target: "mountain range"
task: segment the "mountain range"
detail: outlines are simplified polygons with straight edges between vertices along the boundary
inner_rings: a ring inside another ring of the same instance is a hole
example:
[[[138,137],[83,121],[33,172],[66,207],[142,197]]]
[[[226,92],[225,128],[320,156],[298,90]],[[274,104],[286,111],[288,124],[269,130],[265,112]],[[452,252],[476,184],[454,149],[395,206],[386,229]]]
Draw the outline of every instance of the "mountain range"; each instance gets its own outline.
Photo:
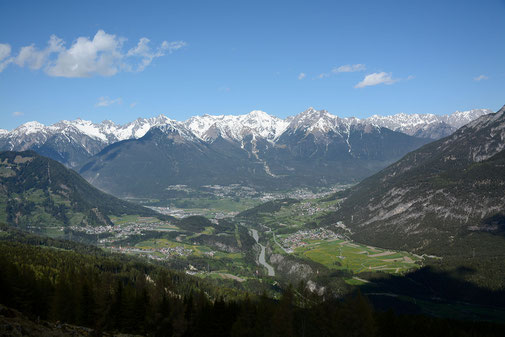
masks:
[[[75,167],[110,144],[127,139],[142,137],[152,126],[164,123],[168,118],[161,116],[147,119],[140,118],[126,125],[118,125],[108,120],[102,122],[98,124],[79,119],[72,121],[65,120],[49,126],[36,122],[28,122],[11,131],[0,130],[0,150],[17,151],[33,150],[42,155],[49,157],[62,163],[69,167]]]
[[[408,154],[397,162],[353,187],[342,195],[345,199],[340,209],[326,219],[327,223],[342,221],[349,229],[356,240],[379,246],[413,251],[443,254],[453,250],[463,255],[472,253],[471,248],[483,248],[476,253],[492,255],[493,248],[490,242],[499,243],[503,248],[505,228],[505,106],[495,113],[482,116],[459,129],[451,135],[426,145]]]
[[[490,111],[485,109],[456,112],[450,115],[438,116],[430,114],[398,115],[381,117],[376,115],[365,119],[338,117],[325,111],[310,109],[285,119],[278,118],[261,111],[253,111],[247,115],[195,116],[183,122],[172,120],[162,115],[147,119],[140,118],[122,126],[106,120],[98,125],[85,120],[62,121],[48,127],[36,122],[27,123],[9,132],[5,130],[0,132],[0,150],[23,150],[30,149],[75,169],[89,181],[101,189],[119,196],[150,196],[163,194],[169,185],[185,184],[195,186],[214,184],[224,185],[238,184],[271,189],[284,189],[303,186],[322,186],[330,184],[356,182],[382,169],[407,153],[432,140],[451,133],[458,127]]]
[[[72,121],[65,120],[49,126],[34,122],[28,122],[11,131],[0,129],[0,150],[22,151],[31,149],[57,160],[70,167],[77,167],[87,159],[101,151],[107,146],[119,141],[142,138],[152,127],[171,124],[192,133],[201,140],[207,142],[214,140],[219,135],[225,139],[241,142],[247,135],[274,142],[288,129],[308,127],[313,131],[323,133],[340,128],[348,128],[352,125],[370,125],[384,127],[410,135],[425,138],[436,139],[449,135],[458,128],[480,116],[493,112],[486,109],[478,109],[461,112],[457,111],[449,115],[417,114],[408,115],[403,113],[389,116],[374,116],[364,119],[352,118],[340,118],[328,113],[311,115],[307,113],[317,111],[311,108],[299,114],[283,119],[278,118],[261,111],[254,111],[245,115],[206,115],[192,117],[183,122],[176,122],[163,115],[151,118],[140,118],[124,125],[119,125],[109,120],[98,123],[79,119]]]
[[[164,197],[168,186],[182,184],[191,186],[239,184],[259,189],[285,189],[304,186],[326,186],[330,184],[354,182],[372,174],[396,160],[408,152],[430,141],[374,125],[358,123],[353,120],[342,121],[326,112],[310,109],[292,118],[288,123],[260,112],[254,112],[248,115],[235,117],[234,129],[218,116],[214,118],[223,124],[208,122],[212,117],[206,116],[197,121],[193,119],[188,125],[173,121],[151,128],[142,138],[122,141],[108,146],[79,168],[79,173],[94,185],[103,190],[118,196]],[[196,127],[197,122],[206,123],[209,127]],[[247,123],[257,119],[264,120],[261,124]],[[190,127],[199,131],[201,135],[195,134]]]

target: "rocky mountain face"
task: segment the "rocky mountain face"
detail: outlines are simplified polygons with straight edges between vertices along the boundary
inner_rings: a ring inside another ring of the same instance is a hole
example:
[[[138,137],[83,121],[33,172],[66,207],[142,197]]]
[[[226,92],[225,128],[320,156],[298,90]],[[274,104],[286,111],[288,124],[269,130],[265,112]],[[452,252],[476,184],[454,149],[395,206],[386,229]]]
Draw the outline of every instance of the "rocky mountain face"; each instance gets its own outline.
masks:
[[[338,212],[327,217],[327,224],[342,221],[353,233],[353,237],[360,241],[384,247],[413,250],[421,252],[442,252],[450,250],[452,246],[472,238],[473,248],[495,240],[505,235],[505,107],[496,113],[483,116],[462,127],[450,136],[428,144],[410,153],[400,160],[378,173],[364,180],[345,194],[346,198]]]
[[[155,211],[123,201],[97,190],[75,172],[55,161],[39,155],[33,151],[17,152],[6,151],[0,153],[0,222],[9,224],[24,229],[32,229],[42,227],[51,226],[108,225],[112,224],[108,216],[112,215],[135,214],[147,216],[160,216]]]
[[[36,122],[25,123],[11,132],[0,131],[0,150],[23,150],[30,149],[80,171],[83,176],[98,187],[117,195],[146,195],[147,191],[163,190],[169,185],[179,184],[198,185],[218,184],[225,185],[234,183],[275,189],[358,181],[376,172],[432,139],[452,132],[455,128],[488,111],[484,110],[475,110],[443,116],[427,115],[400,115],[381,117],[375,116],[365,119],[339,117],[322,110],[309,109],[297,115],[282,119],[257,111],[237,116],[214,116],[208,115],[193,117],[184,122],[175,121],[161,115],[155,118],[139,119],[125,125],[118,125],[108,120],[98,124],[82,120],[62,121],[48,127]]]
[[[185,123],[172,122],[168,128],[164,125],[154,127],[143,137],[113,144],[91,158],[79,171],[88,181],[102,189],[118,196],[158,196],[170,185],[184,184],[190,186],[239,184],[264,189],[283,189],[301,186],[321,186],[341,182],[349,182],[361,179],[379,170],[405,154],[429,141],[369,124],[360,123],[357,119],[343,120],[326,112],[310,109],[292,118],[287,122],[257,111],[243,116],[206,116],[192,119]]]
[[[170,185],[186,184],[194,186],[196,185],[246,183],[240,179],[251,177],[260,179],[266,175],[261,164],[250,161],[246,151],[219,136],[213,143],[205,143],[183,128],[161,126],[152,129],[143,137],[137,140],[130,140],[119,142],[107,147],[97,155],[93,157],[80,169],[80,173],[94,185],[113,194],[124,196],[140,196],[155,195],[161,193]],[[255,169],[259,174],[254,175]]]
[[[178,126],[183,127],[204,142],[211,143],[219,137],[229,141],[240,143],[242,147],[251,146],[258,140],[265,140],[274,144],[287,131],[289,135],[298,130],[315,135],[319,139],[323,138],[328,132],[344,134],[353,125],[369,125],[386,128],[420,138],[436,139],[449,135],[458,128],[476,118],[492,111],[484,109],[456,112],[450,115],[415,114],[411,115],[401,114],[389,116],[374,116],[365,119],[349,118],[340,118],[325,111],[317,111],[311,108],[301,114],[283,119],[278,118],[261,111],[253,111],[249,114],[236,116],[230,115],[213,116],[207,115],[193,117],[184,122],[177,122]],[[70,167],[77,167],[109,145],[122,140],[141,138],[153,127],[176,122],[161,115],[153,118],[140,118],[128,124],[120,125],[107,121],[96,123],[79,119],[72,121],[62,121],[50,126],[46,126],[37,122],[28,122],[11,131],[0,129],[0,150],[22,151],[30,149],[56,160]],[[243,143],[249,137],[250,141]]]
[[[0,130],[0,150],[17,151],[34,150],[40,154],[51,158],[71,167],[77,166],[110,144],[123,140],[142,137],[153,126],[167,123],[171,120],[164,116],[146,119],[140,118],[125,125],[118,125],[109,120],[98,124],[79,119],[72,121],[62,121],[50,126],[46,126],[37,122],[28,122],[9,132],[5,130]]]
[[[466,111],[457,111],[451,114],[445,115],[423,114],[413,114],[409,115],[402,113],[389,116],[383,116],[375,115],[366,119],[370,123],[414,136],[424,138],[439,139],[448,136],[461,127],[483,115],[489,114],[494,112],[488,109],[475,109]]]

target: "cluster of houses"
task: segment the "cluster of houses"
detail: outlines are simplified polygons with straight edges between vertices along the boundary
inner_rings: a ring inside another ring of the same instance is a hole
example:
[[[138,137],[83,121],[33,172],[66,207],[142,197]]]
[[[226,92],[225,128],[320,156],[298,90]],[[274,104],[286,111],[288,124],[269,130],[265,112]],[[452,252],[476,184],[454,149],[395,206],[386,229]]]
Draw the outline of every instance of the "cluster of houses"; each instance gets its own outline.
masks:
[[[149,258],[155,260],[166,260],[173,257],[185,257],[191,255],[194,249],[186,248],[183,246],[168,247],[160,248],[149,248],[129,247],[119,246],[117,247],[109,247],[114,251],[125,253],[135,254]]]
[[[219,185],[206,185],[201,187],[206,190],[207,190],[217,197],[246,198],[251,198],[258,197],[259,192],[254,189],[254,188],[237,184],[225,185],[227,186]]]
[[[105,234],[111,234],[99,240],[100,243],[109,243],[125,239],[134,235],[143,235],[143,232],[148,231],[158,230],[159,227],[165,225],[165,222],[157,221],[141,221],[146,219],[141,218],[137,221],[119,225],[99,226],[71,226],[70,229],[75,232],[81,232],[90,235],[95,235],[99,236]],[[146,220],[153,220],[150,218]]]
[[[203,210],[199,212],[191,211],[184,209],[173,207],[168,207],[146,206],[146,207],[156,211],[157,212],[161,214],[166,215],[172,216],[178,218],[182,218],[192,216],[200,216],[204,215],[204,211]]]
[[[282,238],[278,238],[284,248],[288,251],[292,252],[298,247],[306,245],[311,241],[318,240],[334,240],[343,238],[338,234],[337,234],[332,231],[325,228],[316,228],[318,229],[305,230],[301,230]]]

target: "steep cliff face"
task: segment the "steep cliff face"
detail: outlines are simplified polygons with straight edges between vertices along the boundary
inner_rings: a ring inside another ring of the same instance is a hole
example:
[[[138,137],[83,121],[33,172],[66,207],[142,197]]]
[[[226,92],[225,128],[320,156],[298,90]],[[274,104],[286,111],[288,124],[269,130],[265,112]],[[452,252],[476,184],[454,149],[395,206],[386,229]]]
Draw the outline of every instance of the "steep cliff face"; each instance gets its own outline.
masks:
[[[484,116],[466,125],[450,136],[422,147],[410,153],[397,162],[371,177],[366,179],[350,190],[340,210],[326,219],[327,222],[343,221],[352,231],[356,239],[386,247],[424,251],[450,245],[460,237],[474,233],[489,233],[500,236],[505,232],[505,140],[505,107],[496,113]]]

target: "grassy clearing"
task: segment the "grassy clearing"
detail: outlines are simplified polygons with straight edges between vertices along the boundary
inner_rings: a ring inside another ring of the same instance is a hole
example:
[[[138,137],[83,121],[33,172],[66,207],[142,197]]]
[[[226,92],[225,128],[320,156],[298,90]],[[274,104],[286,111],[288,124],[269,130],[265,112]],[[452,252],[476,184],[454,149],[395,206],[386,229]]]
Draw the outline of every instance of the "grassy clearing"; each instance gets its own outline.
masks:
[[[59,238],[64,236],[64,231],[60,228],[62,227],[46,227],[44,228],[43,229],[43,234],[53,238]]]
[[[237,276],[226,272],[227,271],[215,271],[211,272],[204,272],[196,273],[195,276],[203,278],[219,279],[230,280],[234,280],[239,282],[243,282],[247,279],[246,278],[240,277]]]
[[[226,258],[236,260],[243,258],[243,253],[228,253],[214,250],[208,246],[198,245],[194,245],[178,242],[172,241],[165,239],[151,239],[140,242],[134,246],[135,248],[149,250],[158,250],[163,248],[176,247],[182,247],[193,250],[191,255],[195,256],[200,257],[208,256],[209,253],[213,252],[213,258],[218,259]]]
[[[367,271],[380,271],[394,274],[403,273],[420,266],[414,262],[421,260],[417,257],[407,252],[396,252],[358,244],[343,240],[326,241],[316,240],[314,241],[309,241],[307,245],[295,249],[294,254],[300,257],[309,259],[322,264],[331,269],[345,269],[353,271],[356,274]]]

